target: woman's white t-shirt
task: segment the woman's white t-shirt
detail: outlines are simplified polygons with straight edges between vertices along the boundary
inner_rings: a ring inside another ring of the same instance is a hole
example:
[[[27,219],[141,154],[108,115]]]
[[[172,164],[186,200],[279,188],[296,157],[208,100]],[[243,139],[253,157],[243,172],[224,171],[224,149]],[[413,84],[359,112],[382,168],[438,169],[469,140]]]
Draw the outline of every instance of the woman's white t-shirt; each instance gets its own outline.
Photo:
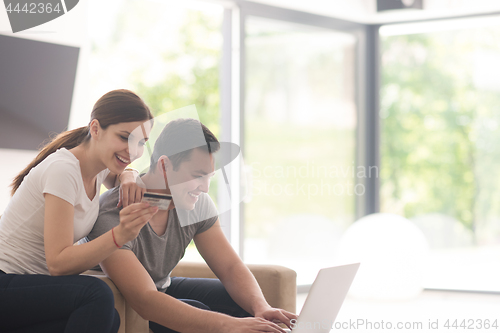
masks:
[[[108,169],[103,170],[97,175],[96,186],[96,195],[91,201],[88,197],[84,187],[79,161],[68,149],[62,148],[53,153],[29,172],[10,201],[0,221],[0,269],[6,273],[25,274],[49,274],[46,262],[44,246],[44,213],[45,203],[44,194],[47,193],[58,197],[68,202],[74,206],[74,243],[89,234],[97,218],[99,209],[99,196],[101,185],[109,173]]]

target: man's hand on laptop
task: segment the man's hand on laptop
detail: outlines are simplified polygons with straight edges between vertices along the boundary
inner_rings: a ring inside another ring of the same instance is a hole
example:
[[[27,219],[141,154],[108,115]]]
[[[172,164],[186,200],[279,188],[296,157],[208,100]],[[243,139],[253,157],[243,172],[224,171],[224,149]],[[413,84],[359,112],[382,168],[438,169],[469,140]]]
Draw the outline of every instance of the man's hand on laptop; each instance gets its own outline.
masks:
[[[223,324],[223,328],[221,332],[226,333],[254,333],[263,332],[282,333],[286,333],[284,329],[280,327],[276,324],[270,321],[266,320],[262,318],[252,317],[241,318],[229,317],[227,321]]]
[[[257,317],[262,318],[275,323],[282,323],[286,325],[287,327],[291,328],[291,320],[294,319],[296,320],[298,316],[292,313],[282,309],[269,307],[259,312],[255,312],[255,317]]]

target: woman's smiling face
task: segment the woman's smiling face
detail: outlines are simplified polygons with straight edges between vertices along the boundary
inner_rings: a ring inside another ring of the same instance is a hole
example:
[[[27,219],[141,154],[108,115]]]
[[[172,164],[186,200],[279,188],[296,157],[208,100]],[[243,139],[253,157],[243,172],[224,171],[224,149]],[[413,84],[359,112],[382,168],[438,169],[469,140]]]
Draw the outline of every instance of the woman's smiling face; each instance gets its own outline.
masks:
[[[104,130],[100,130],[101,132],[98,138],[99,155],[102,162],[110,171],[116,174],[120,174],[130,163],[141,156],[144,151],[144,146],[148,138],[149,133],[151,129],[151,125],[149,121],[145,122],[140,121],[136,122],[127,122],[110,125]]]

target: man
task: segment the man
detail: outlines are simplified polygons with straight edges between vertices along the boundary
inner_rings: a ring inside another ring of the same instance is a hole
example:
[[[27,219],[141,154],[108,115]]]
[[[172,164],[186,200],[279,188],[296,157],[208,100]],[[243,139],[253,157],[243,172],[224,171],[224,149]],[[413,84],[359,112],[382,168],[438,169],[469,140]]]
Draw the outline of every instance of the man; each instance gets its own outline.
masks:
[[[234,333],[241,332],[285,332],[273,322],[281,322],[290,327],[290,320],[298,317],[284,310],[273,308],[266,302],[255,279],[232,248],[221,229],[215,206],[208,194],[210,178],[215,172],[213,155],[221,146],[209,129],[194,119],[179,119],[166,125],[155,144],[148,173],[140,177],[148,192],[171,194],[173,199],[168,210],[160,210],[146,225],[135,240],[127,243],[101,263],[102,269],[113,281],[131,306],[144,318],[150,321],[150,327],[155,333],[172,332]],[[192,238],[197,249],[220,280],[206,279],[170,278],[170,273],[182,257]],[[116,187],[102,195],[99,217],[88,238],[93,239],[115,227],[119,222],[120,210],[117,206],[119,191]],[[116,239],[117,245],[123,245],[120,239]]]

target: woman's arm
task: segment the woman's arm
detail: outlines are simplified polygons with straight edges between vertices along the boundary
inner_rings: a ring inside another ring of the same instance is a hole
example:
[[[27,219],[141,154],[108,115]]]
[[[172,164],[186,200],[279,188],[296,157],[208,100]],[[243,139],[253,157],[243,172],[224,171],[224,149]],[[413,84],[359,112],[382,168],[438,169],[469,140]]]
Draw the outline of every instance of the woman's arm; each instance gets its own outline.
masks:
[[[127,167],[121,174],[117,174],[110,171],[109,173],[103,182],[103,185],[108,189],[114,188],[115,187],[122,183],[133,182],[135,183],[135,180],[139,173],[136,169],[131,168]]]
[[[106,188],[110,189],[120,185],[119,195],[119,199],[117,207],[126,207],[130,204],[140,202],[144,193],[146,189],[141,187],[136,183],[136,179],[139,174],[137,170],[130,168],[126,168],[122,173],[118,175],[114,173],[110,172],[104,181],[103,184]]]
[[[81,245],[73,246],[74,225],[74,207],[68,202],[56,196],[44,193],[45,201],[44,234],[44,243],[47,266],[51,275],[67,275],[78,274],[95,266],[119,248],[115,243],[121,246],[136,237],[141,229],[157,211],[157,207],[150,207],[146,204],[139,203],[128,206],[120,211],[120,224],[114,228],[114,239],[112,230],[104,234],[92,241]]]

